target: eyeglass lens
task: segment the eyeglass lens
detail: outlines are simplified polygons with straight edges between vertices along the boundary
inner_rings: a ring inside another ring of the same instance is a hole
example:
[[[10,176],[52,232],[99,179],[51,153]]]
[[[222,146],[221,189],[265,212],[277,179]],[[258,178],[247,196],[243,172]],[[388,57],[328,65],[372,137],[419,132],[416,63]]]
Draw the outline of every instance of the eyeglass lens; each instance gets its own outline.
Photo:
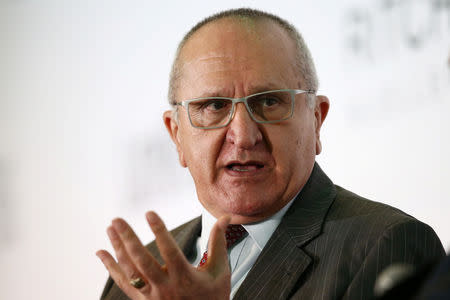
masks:
[[[270,92],[248,97],[247,101],[249,113],[253,116],[254,119],[260,122],[275,121],[280,121],[288,118],[291,114],[293,97],[289,91],[279,91],[275,92]],[[213,98],[209,99],[204,99],[193,101],[188,104],[188,111],[190,119],[194,126],[201,127],[212,127],[225,125],[231,117],[233,104],[231,99],[218,99]]]

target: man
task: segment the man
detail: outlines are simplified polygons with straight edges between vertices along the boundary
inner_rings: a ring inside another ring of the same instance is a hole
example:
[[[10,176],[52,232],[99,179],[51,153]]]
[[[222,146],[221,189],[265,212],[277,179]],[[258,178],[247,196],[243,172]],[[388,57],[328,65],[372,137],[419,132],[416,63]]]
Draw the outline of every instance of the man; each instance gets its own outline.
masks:
[[[289,299],[367,299],[372,297],[374,283],[378,273],[386,266],[394,262],[419,263],[445,255],[441,243],[431,228],[398,210],[382,204],[366,200],[333,184],[315,162],[315,156],[321,152],[320,130],[328,112],[329,100],[324,96],[316,95],[318,81],[309,51],[294,27],[278,17],[255,10],[239,9],[224,12],[206,19],[195,26],[185,37],[179,47],[171,76],[169,96],[173,109],[164,113],[164,122],[177,149],[181,166],[188,168],[194,180],[198,197],[204,208],[202,217],[182,225],[169,234],[158,216],[152,212],[147,213],[147,219],[157,241],[144,248],[125,221],[116,218],[107,230],[117,257],[117,262],[104,249],[97,253],[111,275],[101,299]],[[232,227],[227,224],[243,224]]]

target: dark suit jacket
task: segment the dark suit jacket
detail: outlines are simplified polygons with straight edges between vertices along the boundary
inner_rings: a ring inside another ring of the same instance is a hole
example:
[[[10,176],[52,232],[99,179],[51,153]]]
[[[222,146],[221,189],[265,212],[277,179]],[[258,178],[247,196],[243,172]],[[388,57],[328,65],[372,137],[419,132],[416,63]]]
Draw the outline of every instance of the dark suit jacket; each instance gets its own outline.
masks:
[[[316,163],[309,179],[273,234],[237,292],[234,299],[367,299],[373,298],[373,286],[378,273],[391,263],[402,262],[416,265],[444,256],[445,252],[439,239],[432,228],[395,208],[365,199],[333,184]],[[188,258],[194,255],[194,244],[201,231],[201,219],[197,218],[171,231],[174,237],[185,254]],[[123,300],[128,299],[109,278],[101,298],[107,300]],[[146,246],[158,260],[162,261],[154,242]]]

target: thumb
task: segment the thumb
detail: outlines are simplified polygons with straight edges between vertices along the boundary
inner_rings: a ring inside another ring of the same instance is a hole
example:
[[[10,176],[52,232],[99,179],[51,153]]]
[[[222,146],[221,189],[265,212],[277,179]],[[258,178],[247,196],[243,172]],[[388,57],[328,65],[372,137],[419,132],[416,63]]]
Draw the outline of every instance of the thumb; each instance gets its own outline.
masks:
[[[212,229],[210,234],[208,248],[208,258],[206,266],[208,270],[214,277],[222,273],[229,268],[228,258],[225,235],[226,229],[231,219],[231,216],[224,216],[219,218]]]

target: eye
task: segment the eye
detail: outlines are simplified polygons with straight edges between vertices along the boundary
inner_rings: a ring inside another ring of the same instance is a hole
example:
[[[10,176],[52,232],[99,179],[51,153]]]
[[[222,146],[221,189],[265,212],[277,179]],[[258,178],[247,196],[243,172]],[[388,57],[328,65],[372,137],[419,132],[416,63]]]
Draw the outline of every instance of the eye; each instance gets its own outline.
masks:
[[[202,106],[202,109],[205,110],[214,111],[218,111],[223,109],[228,106],[227,101],[216,99],[210,99],[212,100],[205,101]]]
[[[260,99],[260,103],[265,107],[271,107],[275,105],[280,104],[281,100],[273,96],[268,96]]]

